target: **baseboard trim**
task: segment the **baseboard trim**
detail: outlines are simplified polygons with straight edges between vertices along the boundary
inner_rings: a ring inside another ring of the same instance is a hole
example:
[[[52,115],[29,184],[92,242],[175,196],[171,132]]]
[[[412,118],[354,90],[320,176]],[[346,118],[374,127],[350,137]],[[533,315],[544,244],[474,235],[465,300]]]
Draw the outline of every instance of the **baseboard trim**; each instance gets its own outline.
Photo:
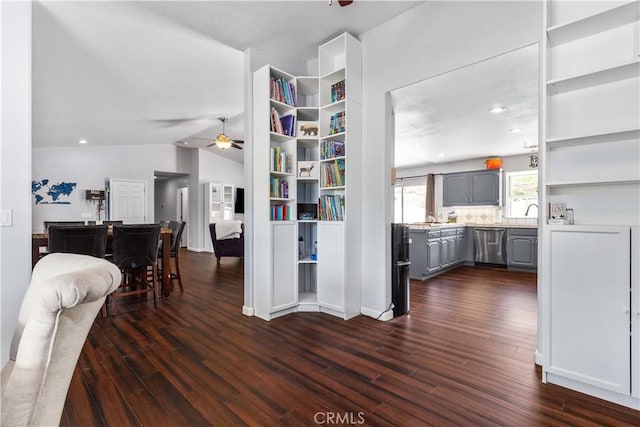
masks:
[[[534,363],[539,366],[542,366],[543,364],[543,355],[536,349],[534,356]]]
[[[242,314],[246,316],[254,316],[255,314],[255,309],[252,307],[244,306],[243,304],[242,310]]]
[[[366,307],[361,307],[361,314],[371,317],[376,320],[383,321],[387,321],[393,319],[393,314],[392,310],[387,310],[386,312],[382,312],[378,310],[371,309]]]

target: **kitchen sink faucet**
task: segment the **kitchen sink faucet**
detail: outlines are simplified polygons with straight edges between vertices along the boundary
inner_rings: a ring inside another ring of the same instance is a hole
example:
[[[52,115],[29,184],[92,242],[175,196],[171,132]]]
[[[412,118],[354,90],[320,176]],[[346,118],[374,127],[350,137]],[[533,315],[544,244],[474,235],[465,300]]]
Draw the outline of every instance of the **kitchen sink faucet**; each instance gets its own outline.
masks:
[[[528,216],[529,211],[532,206],[535,206],[537,210],[538,209],[538,205],[535,203],[533,203],[528,205],[526,210],[525,213],[525,217]]]

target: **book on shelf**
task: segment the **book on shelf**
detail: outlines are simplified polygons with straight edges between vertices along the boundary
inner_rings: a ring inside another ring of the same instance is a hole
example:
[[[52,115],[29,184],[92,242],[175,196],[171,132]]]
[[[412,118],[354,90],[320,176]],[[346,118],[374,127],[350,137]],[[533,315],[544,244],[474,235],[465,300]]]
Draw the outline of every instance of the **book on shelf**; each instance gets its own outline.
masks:
[[[292,106],[296,106],[295,99],[295,86],[291,82],[286,80],[282,77],[277,79],[273,77],[271,79],[271,98],[275,100]]]
[[[322,187],[339,187],[345,185],[345,163],[344,159],[335,159],[337,160],[322,163],[321,178],[322,176]]]
[[[318,131],[319,129],[317,121],[299,121],[297,127],[297,135],[301,138],[307,136],[318,136]]]
[[[344,141],[332,140],[323,141],[321,142],[320,153],[320,157],[322,160],[329,159],[337,157],[343,157],[345,154],[345,145]]]
[[[273,177],[270,177],[270,198],[289,199],[289,187],[288,189],[289,184],[287,180]]]
[[[331,99],[331,103],[341,101],[345,99],[345,80],[341,81],[331,85],[330,91]]]
[[[288,136],[295,137],[296,131],[296,116],[292,114],[287,114],[289,115],[284,116],[280,119],[282,132],[279,132]]]
[[[282,134],[283,132],[282,125],[278,111],[273,107],[271,109],[271,122],[270,131],[273,132]]]
[[[324,195],[319,198],[318,209],[318,216],[321,221],[344,221],[345,198],[341,195]]]
[[[345,112],[341,111],[336,113],[331,116],[329,126],[329,130],[328,134],[331,135],[337,134],[346,131],[345,122]]]
[[[291,210],[289,206],[281,204],[276,204],[271,206],[271,220],[277,221],[281,221],[290,220]]]
[[[317,170],[318,171],[317,161],[298,161],[297,168],[297,176],[300,178],[318,178]]]
[[[271,147],[271,154],[270,159],[271,163],[271,171],[276,172],[287,173],[291,173],[291,159],[283,149],[279,146]]]

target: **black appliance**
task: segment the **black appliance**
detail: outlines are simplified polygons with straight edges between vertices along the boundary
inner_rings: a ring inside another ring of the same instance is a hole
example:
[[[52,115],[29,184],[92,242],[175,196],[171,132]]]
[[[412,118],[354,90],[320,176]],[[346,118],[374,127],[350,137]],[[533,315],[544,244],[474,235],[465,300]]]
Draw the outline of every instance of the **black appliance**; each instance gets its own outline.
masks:
[[[409,227],[405,224],[395,223],[391,225],[391,238],[392,246],[391,250],[392,262],[392,292],[393,314],[395,317],[408,313],[410,304],[409,275],[410,262],[409,257],[409,245],[410,241],[409,234]]]
[[[235,213],[239,213],[244,214],[244,189],[242,188],[236,188],[236,194],[234,210]]]

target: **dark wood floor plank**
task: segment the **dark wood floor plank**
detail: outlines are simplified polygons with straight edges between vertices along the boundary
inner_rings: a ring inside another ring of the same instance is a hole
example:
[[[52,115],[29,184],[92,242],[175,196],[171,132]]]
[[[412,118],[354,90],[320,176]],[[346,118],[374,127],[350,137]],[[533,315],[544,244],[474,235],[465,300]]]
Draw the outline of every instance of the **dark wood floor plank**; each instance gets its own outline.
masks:
[[[411,313],[384,323],[362,316],[346,321],[321,313],[296,313],[267,322],[242,315],[243,295],[243,262],[225,257],[219,266],[211,254],[182,251],[180,260],[185,292],[176,289],[169,298],[159,300],[155,310],[150,300],[119,304],[117,316],[96,320],[75,369],[61,424],[65,426],[157,425],[220,426],[308,426],[322,421],[363,417],[367,426],[583,426],[600,425],[623,426],[640,425],[640,412],[549,384],[542,384],[540,368],[532,364],[536,343],[537,313],[536,274],[499,269],[463,267],[424,282],[411,281]]]

